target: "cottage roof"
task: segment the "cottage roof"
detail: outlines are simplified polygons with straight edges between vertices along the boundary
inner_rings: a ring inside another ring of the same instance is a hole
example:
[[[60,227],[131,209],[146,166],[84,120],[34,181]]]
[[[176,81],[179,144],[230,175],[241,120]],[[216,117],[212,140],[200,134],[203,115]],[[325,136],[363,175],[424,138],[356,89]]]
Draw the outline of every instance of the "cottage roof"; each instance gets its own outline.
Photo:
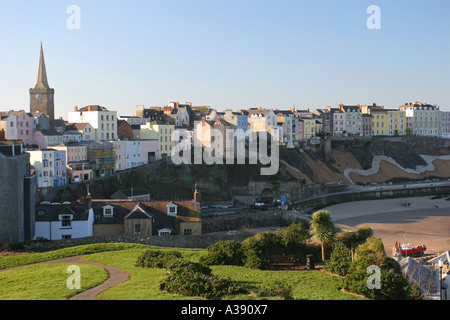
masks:
[[[165,227],[175,229],[178,222],[201,222],[201,213],[196,210],[196,204],[193,200],[185,201],[131,201],[125,200],[93,199],[92,203],[94,211],[95,224],[110,224],[115,223],[120,224],[124,222],[124,219],[136,218],[144,212],[154,219],[154,223],[157,228],[161,228]],[[169,216],[167,213],[167,205],[171,204],[172,203],[177,204],[177,216]],[[107,217],[103,216],[103,207],[107,205],[113,206],[113,217]],[[137,214],[135,215],[130,215],[130,213]]]
[[[36,221],[59,221],[59,214],[69,214],[73,216],[72,221],[83,221],[88,219],[89,212],[85,209],[85,204],[76,203],[64,204],[58,204],[54,203],[44,204],[37,204],[35,210],[36,214]]]

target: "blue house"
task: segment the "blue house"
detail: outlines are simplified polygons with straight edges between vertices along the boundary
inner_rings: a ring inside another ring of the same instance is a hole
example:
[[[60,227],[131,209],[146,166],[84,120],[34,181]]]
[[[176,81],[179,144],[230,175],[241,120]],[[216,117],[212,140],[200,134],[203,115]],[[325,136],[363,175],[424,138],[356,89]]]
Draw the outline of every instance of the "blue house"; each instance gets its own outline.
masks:
[[[66,158],[66,151],[64,150],[55,150],[54,157],[54,166],[53,181],[53,185],[54,187],[58,187],[63,186],[67,184],[67,179]]]

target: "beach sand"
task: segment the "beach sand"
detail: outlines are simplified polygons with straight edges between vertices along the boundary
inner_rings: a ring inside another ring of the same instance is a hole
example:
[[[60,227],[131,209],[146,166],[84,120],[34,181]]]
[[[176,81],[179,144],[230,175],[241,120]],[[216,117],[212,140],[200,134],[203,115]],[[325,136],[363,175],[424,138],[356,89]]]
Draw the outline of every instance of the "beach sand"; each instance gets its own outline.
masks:
[[[413,245],[426,245],[427,249],[425,254],[435,254],[450,250],[450,201],[447,201],[445,196],[439,199],[433,199],[432,195],[431,196],[417,197],[390,199],[361,201],[344,203],[330,206],[323,209],[330,211],[334,223],[343,230],[355,231],[362,226],[368,226],[372,228],[375,236],[382,239],[387,254],[391,255],[393,246],[396,241],[403,243],[409,242]],[[410,203],[410,206],[402,206],[402,204]]]

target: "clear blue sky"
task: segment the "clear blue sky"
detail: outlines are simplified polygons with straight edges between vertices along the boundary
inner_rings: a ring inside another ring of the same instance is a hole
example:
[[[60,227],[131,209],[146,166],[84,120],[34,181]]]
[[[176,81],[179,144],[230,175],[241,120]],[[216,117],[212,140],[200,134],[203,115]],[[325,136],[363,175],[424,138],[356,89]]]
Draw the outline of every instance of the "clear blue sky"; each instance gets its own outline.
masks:
[[[450,0],[398,0],[380,1],[350,0],[308,1],[292,0],[134,0],[130,1],[94,0],[84,1],[0,0],[0,110],[21,109],[29,110],[29,89],[35,85],[41,37],[43,41],[49,84],[55,91],[55,115],[66,117],[75,105],[99,104],[124,115],[132,115],[136,105],[162,106],[171,101],[191,102],[195,105],[209,105],[220,110],[227,108],[271,107],[284,108],[292,107],[313,109],[344,104],[369,104],[375,102],[392,109],[406,102],[420,101],[439,105],[442,110],[450,110]],[[369,30],[366,25],[368,5],[378,5],[381,10],[381,30]],[[71,15],[65,12],[69,5],[78,5],[81,11],[81,30],[69,30],[65,22]]]

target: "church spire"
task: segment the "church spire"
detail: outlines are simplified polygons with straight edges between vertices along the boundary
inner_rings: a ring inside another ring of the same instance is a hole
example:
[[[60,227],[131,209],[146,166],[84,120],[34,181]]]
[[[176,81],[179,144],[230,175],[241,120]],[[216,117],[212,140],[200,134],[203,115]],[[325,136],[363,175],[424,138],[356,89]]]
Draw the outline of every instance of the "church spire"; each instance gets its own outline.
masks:
[[[49,88],[46,71],[45,64],[43,49],[42,40],[41,43],[40,54],[38,72],[36,85],[35,88]]]

